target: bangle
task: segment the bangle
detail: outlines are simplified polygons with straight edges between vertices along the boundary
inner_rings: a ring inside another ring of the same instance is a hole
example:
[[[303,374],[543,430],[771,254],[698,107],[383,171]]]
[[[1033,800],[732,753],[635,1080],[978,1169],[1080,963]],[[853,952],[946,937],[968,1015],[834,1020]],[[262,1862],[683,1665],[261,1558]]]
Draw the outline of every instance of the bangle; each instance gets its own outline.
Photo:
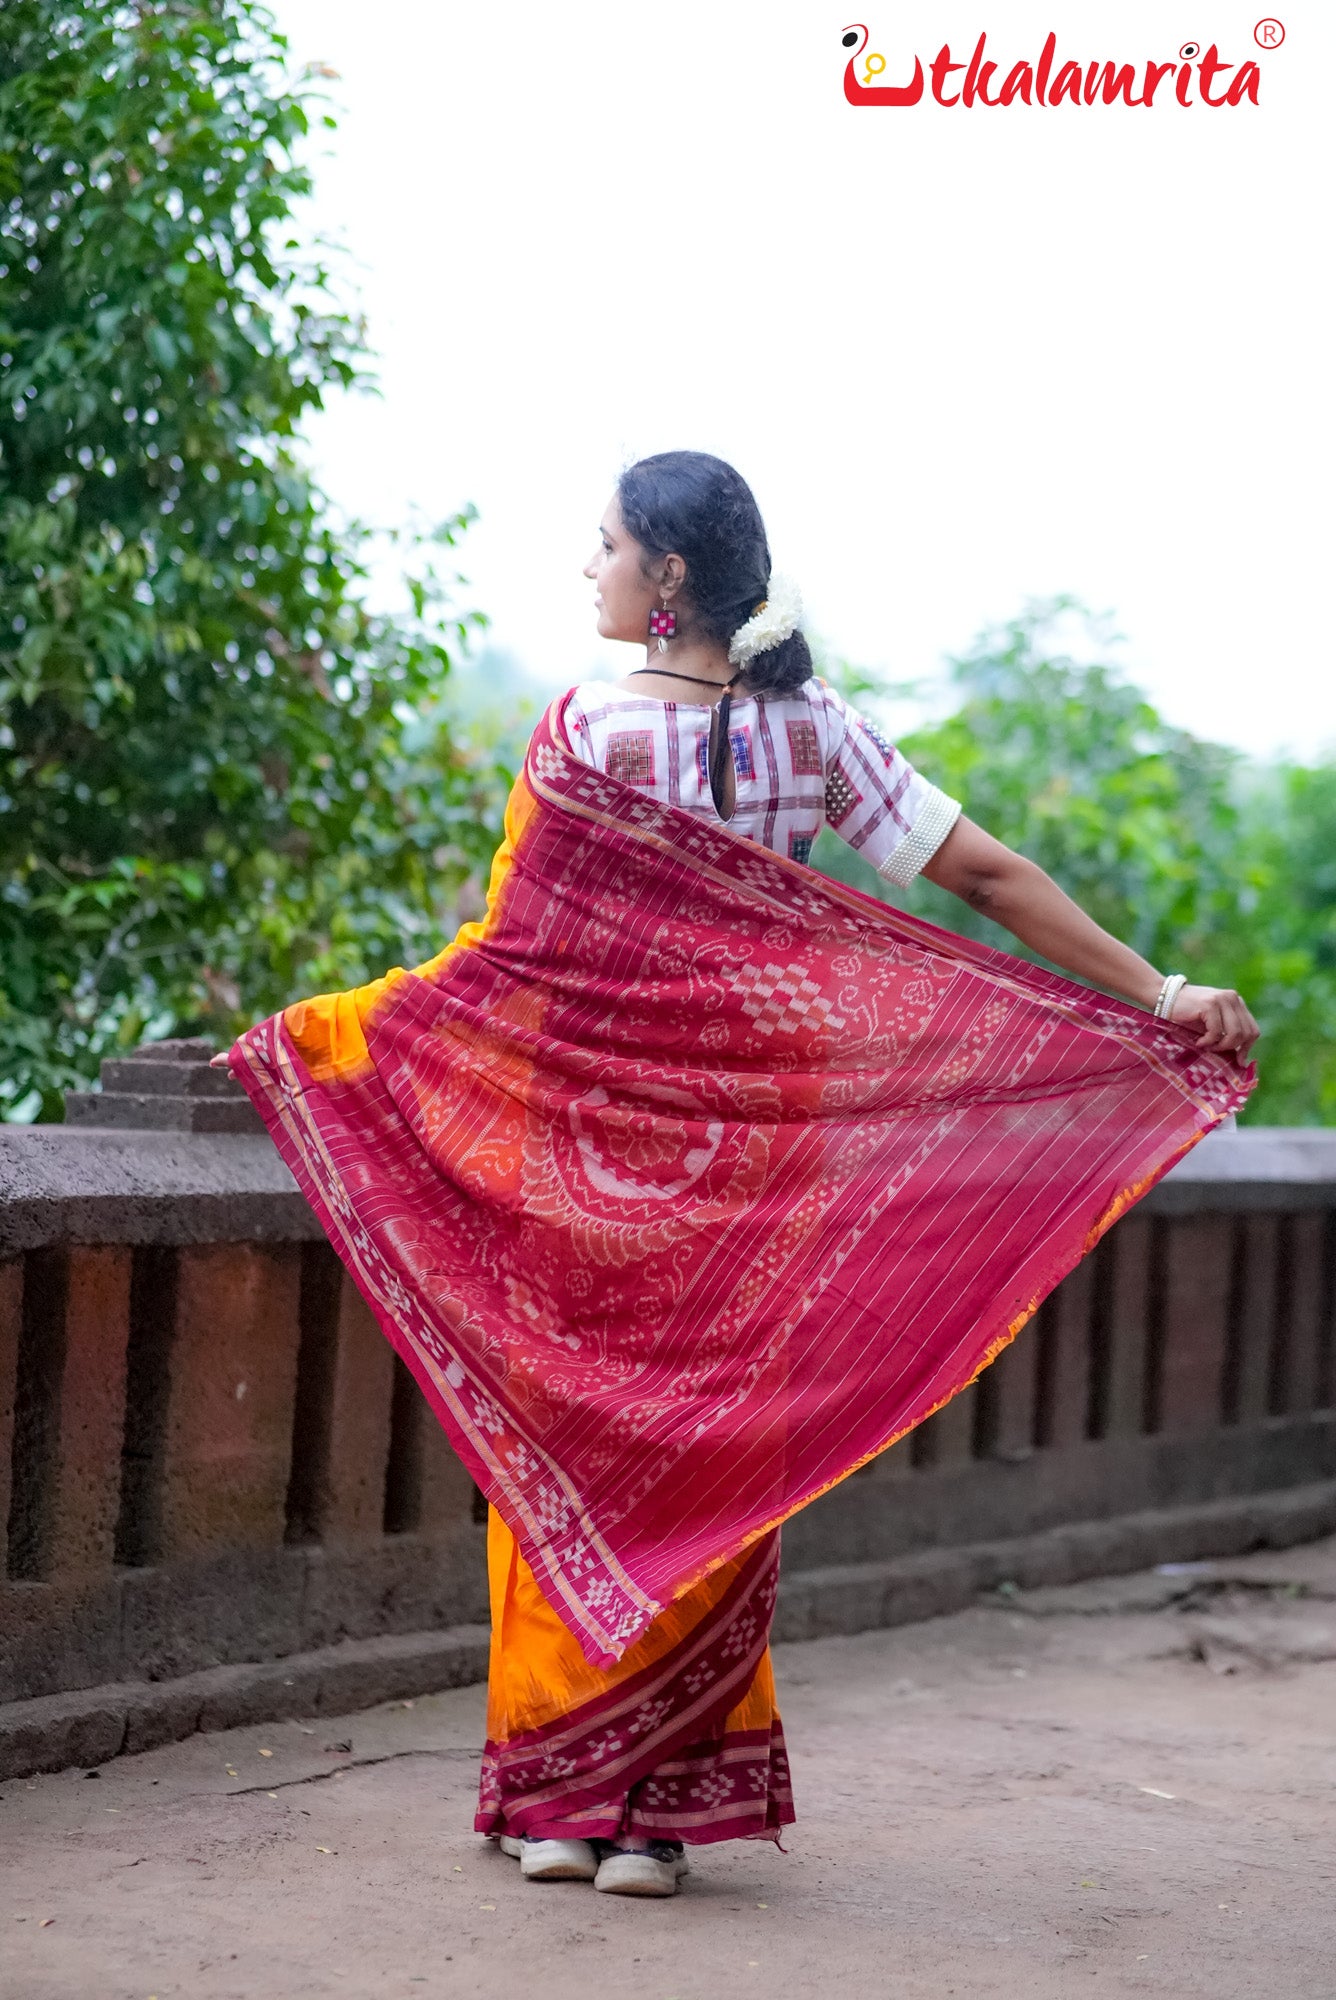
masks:
[[[1171,1019],[1173,1008],[1179,995],[1188,982],[1186,976],[1181,973],[1174,973],[1167,976],[1163,982],[1153,1008],[1154,1018]]]

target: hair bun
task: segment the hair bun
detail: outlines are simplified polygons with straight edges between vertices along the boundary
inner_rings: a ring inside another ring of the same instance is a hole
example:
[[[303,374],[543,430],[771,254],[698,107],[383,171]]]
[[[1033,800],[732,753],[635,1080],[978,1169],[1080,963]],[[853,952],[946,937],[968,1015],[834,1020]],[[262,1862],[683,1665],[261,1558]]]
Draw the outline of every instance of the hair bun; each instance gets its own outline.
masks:
[[[814,663],[805,637],[801,631],[796,631],[756,657],[742,672],[741,688],[749,693],[779,697],[796,693],[814,673]]]

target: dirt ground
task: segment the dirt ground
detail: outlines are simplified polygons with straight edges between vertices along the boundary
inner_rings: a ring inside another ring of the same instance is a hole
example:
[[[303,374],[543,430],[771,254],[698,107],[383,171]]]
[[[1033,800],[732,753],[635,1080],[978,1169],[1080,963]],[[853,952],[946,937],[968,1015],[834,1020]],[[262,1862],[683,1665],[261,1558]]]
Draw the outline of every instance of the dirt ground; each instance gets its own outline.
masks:
[[[515,1865],[469,1832],[483,1720],[483,1690],[470,1688],[335,1719],[238,1729],[113,1762],[92,1779],[79,1770],[0,1787],[0,1992],[6,2000],[436,2000],[719,2000],[720,1995],[1066,2000],[1083,1994],[1329,2000],[1336,1996],[1336,1541],[1280,1554],[1017,1595],[921,1626],[782,1648],[776,1658],[800,1815],[783,1852],[752,1842],[700,1850],[679,1898],[639,1904],[574,1884],[524,1884]]]

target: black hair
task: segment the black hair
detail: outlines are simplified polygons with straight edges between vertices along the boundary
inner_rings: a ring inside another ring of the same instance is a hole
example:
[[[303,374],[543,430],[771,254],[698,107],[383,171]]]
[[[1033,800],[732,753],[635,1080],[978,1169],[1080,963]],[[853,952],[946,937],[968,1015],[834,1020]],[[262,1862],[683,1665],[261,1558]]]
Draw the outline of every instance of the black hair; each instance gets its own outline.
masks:
[[[622,471],[616,488],[623,524],[642,551],[642,566],[648,573],[653,559],[672,552],[681,555],[686,565],[684,592],[695,624],[705,637],[726,646],[768,595],[772,561],[760,512],[749,486],[732,466],[707,452],[671,451],[641,459]],[[739,672],[738,689],[751,693],[780,695],[795,692],[813,673],[812,655],[800,630],[755,657]]]

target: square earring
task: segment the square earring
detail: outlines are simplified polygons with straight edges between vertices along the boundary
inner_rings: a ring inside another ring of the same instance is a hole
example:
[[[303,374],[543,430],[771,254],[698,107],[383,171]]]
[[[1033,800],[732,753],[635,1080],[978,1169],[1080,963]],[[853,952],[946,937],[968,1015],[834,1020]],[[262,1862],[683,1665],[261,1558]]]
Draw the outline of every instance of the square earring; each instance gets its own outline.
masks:
[[[649,615],[648,633],[650,637],[656,637],[662,640],[674,636],[677,628],[677,616],[675,611],[667,607],[652,609]]]

